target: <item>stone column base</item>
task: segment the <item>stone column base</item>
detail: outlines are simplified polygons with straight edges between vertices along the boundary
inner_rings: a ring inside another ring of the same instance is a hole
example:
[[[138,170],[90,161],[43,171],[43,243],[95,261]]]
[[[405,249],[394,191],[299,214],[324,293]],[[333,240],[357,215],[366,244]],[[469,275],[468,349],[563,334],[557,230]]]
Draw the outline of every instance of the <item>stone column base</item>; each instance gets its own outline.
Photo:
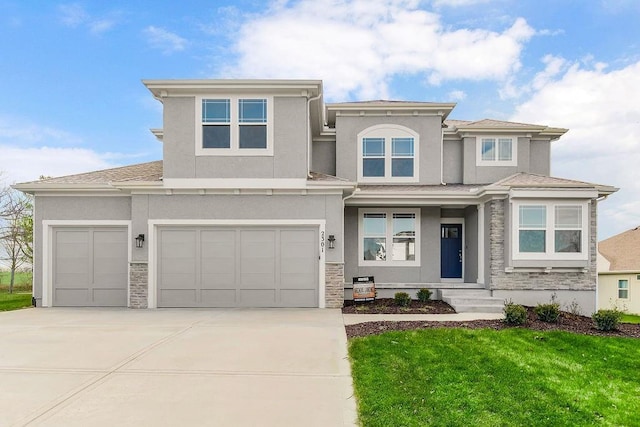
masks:
[[[145,262],[137,262],[135,263],[130,263],[129,268],[130,283],[129,302],[129,308],[142,309],[148,308],[148,264]]]
[[[341,308],[344,304],[344,264],[340,263],[325,263],[325,308]]]

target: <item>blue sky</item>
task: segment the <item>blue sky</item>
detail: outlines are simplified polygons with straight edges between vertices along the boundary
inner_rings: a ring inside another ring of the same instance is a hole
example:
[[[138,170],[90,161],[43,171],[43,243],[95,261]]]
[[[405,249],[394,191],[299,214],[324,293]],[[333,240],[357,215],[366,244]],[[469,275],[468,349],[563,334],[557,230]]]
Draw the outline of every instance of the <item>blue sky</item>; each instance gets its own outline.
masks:
[[[160,159],[161,146],[147,129],[161,126],[161,107],[141,83],[141,79],[198,78],[311,78],[324,80],[327,101],[394,99],[459,103],[450,118],[474,120],[486,117],[570,128],[570,132],[553,145],[552,174],[558,176],[614,185],[622,189],[600,206],[600,237],[604,238],[640,224],[640,125],[640,0],[414,0],[188,1],[97,1],[65,2],[26,0],[0,0],[0,167],[5,183],[33,180],[40,175],[60,175]]]

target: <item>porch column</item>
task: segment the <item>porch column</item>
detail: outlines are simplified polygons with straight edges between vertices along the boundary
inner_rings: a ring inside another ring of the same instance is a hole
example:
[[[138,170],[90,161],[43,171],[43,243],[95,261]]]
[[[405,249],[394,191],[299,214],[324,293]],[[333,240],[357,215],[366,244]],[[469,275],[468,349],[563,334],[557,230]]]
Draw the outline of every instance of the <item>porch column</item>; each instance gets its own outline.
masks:
[[[478,253],[477,272],[477,284],[484,284],[484,277],[485,255],[484,230],[485,220],[485,203],[481,203],[477,206],[478,212],[477,218],[478,222],[477,226],[478,234],[477,238],[478,246],[477,255]]]

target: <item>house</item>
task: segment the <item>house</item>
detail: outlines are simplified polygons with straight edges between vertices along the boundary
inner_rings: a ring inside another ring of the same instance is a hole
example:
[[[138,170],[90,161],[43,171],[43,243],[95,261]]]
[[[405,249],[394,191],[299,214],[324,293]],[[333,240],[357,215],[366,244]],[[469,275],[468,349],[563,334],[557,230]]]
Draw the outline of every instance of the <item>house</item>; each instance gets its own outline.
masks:
[[[40,306],[126,306],[134,308],[179,307],[340,307],[350,295],[353,276],[374,276],[380,295],[429,287],[439,299],[449,292],[480,291],[491,297],[530,305],[548,301],[554,292],[562,302],[577,301],[587,313],[595,308],[596,272],[596,214],[598,201],[617,190],[611,187],[549,176],[551,146],[567,129],[492,120],[469,121],[447,120],[454,103],[378,101],[325,104],[320,80],[144,80],[144,84],[163,106],[163,128],[151,130],[163,143],[163,161],[20,184],[15,187],[35,196],[35,249],[34,296]]]
[[[630,313],[640,314],[640,226],[601,241],[598,245],[598,288],[597,309],[610,309],[614,307]]]

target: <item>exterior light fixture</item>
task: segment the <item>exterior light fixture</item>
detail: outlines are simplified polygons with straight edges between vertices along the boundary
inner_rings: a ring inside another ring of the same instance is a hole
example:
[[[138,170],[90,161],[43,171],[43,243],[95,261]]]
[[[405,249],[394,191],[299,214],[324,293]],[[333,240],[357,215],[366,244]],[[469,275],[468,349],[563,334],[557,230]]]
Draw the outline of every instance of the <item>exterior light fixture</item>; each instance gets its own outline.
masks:
[[[328,246],[329,249],[334,249],[335,247],[334,243],[335,241],[336,240],[334,235],[329,235],[327,240],[328,240],[329,245]]]
[[[144,234],[139,234],[135,239],[136,244],[136,248],[143,248],[145,238]]]

